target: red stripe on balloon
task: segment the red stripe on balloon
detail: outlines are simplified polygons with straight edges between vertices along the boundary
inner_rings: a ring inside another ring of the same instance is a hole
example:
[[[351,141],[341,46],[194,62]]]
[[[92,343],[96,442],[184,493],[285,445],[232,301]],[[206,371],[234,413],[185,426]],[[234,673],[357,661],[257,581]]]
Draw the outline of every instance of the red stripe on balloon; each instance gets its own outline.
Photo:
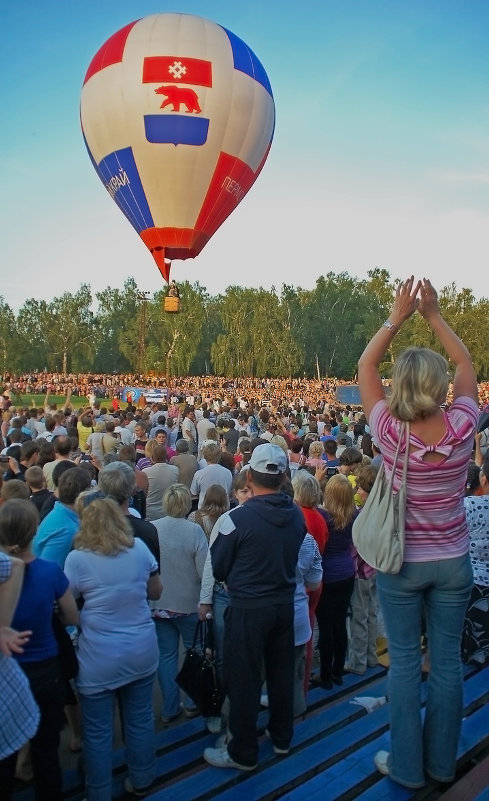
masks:
[[[110,37],[99,50],[95,55],[90,64],[84,80],[84,86],[93,75],[109,66],[122,61],[124,50],[128,35],[138,20],[136,20],[123,28]]]
[[[225,220],[230,215],[252,186],[258,175],[264,162],[261,163],[256,173],[243,161],[226,153],[221,153],[212,179],[195,225],[195,229],[204,232],[209,239]]]

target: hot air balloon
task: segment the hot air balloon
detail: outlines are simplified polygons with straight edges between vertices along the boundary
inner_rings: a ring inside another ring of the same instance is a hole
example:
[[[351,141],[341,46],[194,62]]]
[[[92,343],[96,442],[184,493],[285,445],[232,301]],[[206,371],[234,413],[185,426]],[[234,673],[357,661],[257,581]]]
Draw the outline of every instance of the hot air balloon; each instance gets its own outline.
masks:
[[[267,158],[274,132],[275,110],[270,82],[262,65],[250,48],[232,32],[214,22],[188,14],[165,13],[148,16],[129,24],[110,37],[92,59],[84,80],[81,97],[81,124],[86,146],[94,167],[107,190],[151,252],[164,279],[169,283],[171,260],[195,257],[247,193],[258,176]]]

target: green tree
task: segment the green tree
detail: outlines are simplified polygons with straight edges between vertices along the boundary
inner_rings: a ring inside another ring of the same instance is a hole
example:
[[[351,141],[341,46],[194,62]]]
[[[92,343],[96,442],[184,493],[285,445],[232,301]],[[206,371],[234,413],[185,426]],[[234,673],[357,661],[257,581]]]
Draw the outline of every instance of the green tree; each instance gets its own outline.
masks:
[[[110,287],[96,294],[98,303],[97,320],[100,335],[94,362],[94,369],[106,372],[117,372],[136,371],[139,346],[141,305],[139,298],[141,294],[133,278],[128,278],[124,283],[122,290]]]
[[[489,302],[486,298],[477,302],[470,289],[465,288],[458,291],[453,283],[442,289],[439,294],[439,303],[444,317],[464,343],[471,354],[476,372],[480,381],[488,376],[489,358],[487,351],[487,345],[489,333]],[[430,329],[428,329],[429,342],[428,346],[440,351],[439,346],[434,338]]]
[[[259,289],[256,294],[254,315],[251,329],[253,361],[253,375],[277,377],[286,375],[290,376],[300,370],[302,363],[302,350],[295,340],[290,322],[287,305],[278,298],[274,288],[270,291]]]
[[[83,284],[75,294],[65,293],[58,298],[54,298],[49,304],[42,300],[30,299],[25,302],[19,312],[17,323],[20,347],[20,355],[21,369],[30,371],[46,367],[50,370],[60,371],[65,374],[69,371],[83,371],[91,368],[94,349],[95,330],[94,317],[90,308],[92,300],[89,285]]]
[[[200,345],[196,354],[190,366],[190,375],[199,375],[210,374],[212,365],[211,352],[212,345],[223,331],[222,323],[219,308],[219,298],[208,296],[206,292],[206,299],[203,305],[203,321]]]
[[[4,380],[7,372],[16,368],[18,363],[18,343],[16,335],[16,321],[14,313],[1,295],[0,297],[0,352],[2,379]]]
[[[221,295],[210,297],[205,287],[183,283],[181,287],[181,313],[174,315],[163,312],[163,291],[145,300],[134,279],[128,278],[121,289],[108,287],[97,295],[98,306],[96,316],[92,314],[90,288],[83,284],[75,294],[66,293],[50,302],[30,298],[23,305],[16,318],[4,299],[0,297],[0,355],[3,371],[29,372],[41,369],[116,372],[153,370],[169,374],[201,374],[213,371],[218,374],[239,376],[334,375],[347,380],[355,377],[358,358],[368,341],[388,316],[398,281],[392,280],[387,270],[376,267],[368,272],[368,278],[361,281],[345,272],[320,275],[312,291],[283,284],[281,291],[231,286]],[[489,378],[489,353],[486,346],[489,333],[489,299],[476,300],[470,289],[459,290],[452,284],[438,292],[443,315],[469,348],[480,381]],[[387,377],[400,351],[411,344],[439,349],[438,342],[421,316],[416,314],[407,320],[393,340],[380,367]]]
[[[253,375],[253,358],[252,325],[256,300],[256,290],[243,288],[238,286],[229,286],[226,291],[225,295],[219,297],[218,304],[223,330],[211,347],[211,356],[214,370],[217,374],[224,375],[249,376]]]
[[[355,341],[355,332],[357,321],[361,316],[362,294],[357,280],[344,271],[337,275],[330,273],[317,279],[315,289],[304,298],[305,338],[305,370],[307,375],[315,375],[318,363],[320,373],[326,376],[331,375],[351,378],[356,372],[356,365],[358,358],[358,345]]]
[[[395,293],[396,285],[392,283],[388,270],[378,268],[368,271],[368,280],[359,282],[358,288],[361,298],[361,312],[358,316],[354,332],[357,343],[357,361],[367,343],[386,319],[390,311]],[[398,352],[397,347],[405,336],[404,327],[398,341],[392,341],[384,360],[379,367],[382,374],[390,373],[395,357],[395,352]]]
[[[25,301],[19,311],[17,319],[18,353],[17,364],[21,372],[32,372],[46,368],[50,370],[55,369],[55,363],[46,338],[46,333],[52,323],[47,301],[32,298]]]
[[[205,317],[205,309],[208,297],[205,289],[198,284],[192,285],[188,282],[179,283],[180,301],[180,313],[171,314],[164,311],[164,303],[165,291],[157,292],[148,307],[147,320],[147,344],[145,356],[145,369],[165,373],[168,379],[172,374],[183,375],[189,373],[190,366],[199,351]]]
[[[49,326],[45,333],[48,345],[57,365],[61,363],[61,370],[64,375],[69,371],[83,371],[90,367],[95,350],[96,327],[93,313],[91,309],[92,299],[90,288],[88,284],[82,284],[80,288],[75,294],[65,293],[51,302],[48,307],[48,314]]]
[[[311,294],[309,291],[304,290],[300,287],[296,288],[287,284],[283,284],[281,291],[281,303],[286,324],[290,331],[291,336],[298,350],[298,355],[297,362],[293,367],[290,373],[291,377],[300,375],[304,372],[305,364],[305,355],[309,346],[309,325],[307,309]]]

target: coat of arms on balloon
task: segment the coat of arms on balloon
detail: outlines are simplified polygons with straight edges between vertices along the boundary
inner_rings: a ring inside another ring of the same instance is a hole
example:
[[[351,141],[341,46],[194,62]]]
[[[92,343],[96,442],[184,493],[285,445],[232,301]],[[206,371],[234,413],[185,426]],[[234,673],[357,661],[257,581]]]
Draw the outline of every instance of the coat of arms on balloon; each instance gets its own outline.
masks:
[[[164,279],[169,282],[171,260],[195,257],[247,193],[260,173],[269,152],[274,130],[275,110],[271,86],[263,66],[248,46],[234,34],[218,24],[192,15],[165,13],[146,17],[129,24],[109,38],[92,59],[84,81],[81,97],[81,124],[86,146],[94,167],[107,190],[151,252]]]

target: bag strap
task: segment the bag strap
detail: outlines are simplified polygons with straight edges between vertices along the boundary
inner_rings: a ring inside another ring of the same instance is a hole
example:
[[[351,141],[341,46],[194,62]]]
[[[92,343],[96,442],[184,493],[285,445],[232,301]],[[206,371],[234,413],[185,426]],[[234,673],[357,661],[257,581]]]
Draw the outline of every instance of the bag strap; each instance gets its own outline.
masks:
[[[205,621],[205,626],[204,645],[205,651],[209,650],[213,655],[215,651],[215,639],[214,634],[213,619],[211,618]]]
[[[410,431],[409,422],[405,422],[405,451],[403,467],[402,480],[402,484],[405,484],[407,476],[408,463],[409,459]]]
[[[212,619],[204,621],[198,620],[194,634],[193,645],[194,651],[199,645],[199,650],[203,653],[205,653],[207,649],[214,651],[214,636],[213,623]]]
[[[204,649],[205,635],[205,622],[199,619],[197,623],[196,628],[194,634],[193,643],[193,647],[195,650],[198,642],[202,651]]]
[[[402,485],[406,481],[409,456],[409,422],[403,422],[401,426],[399,437],[389,482],[389,491],[392,491],[393,483],[401,446],[403,439],[403,433],[405,433],[405,440],[406,446],[403,463],[402,480]]]

